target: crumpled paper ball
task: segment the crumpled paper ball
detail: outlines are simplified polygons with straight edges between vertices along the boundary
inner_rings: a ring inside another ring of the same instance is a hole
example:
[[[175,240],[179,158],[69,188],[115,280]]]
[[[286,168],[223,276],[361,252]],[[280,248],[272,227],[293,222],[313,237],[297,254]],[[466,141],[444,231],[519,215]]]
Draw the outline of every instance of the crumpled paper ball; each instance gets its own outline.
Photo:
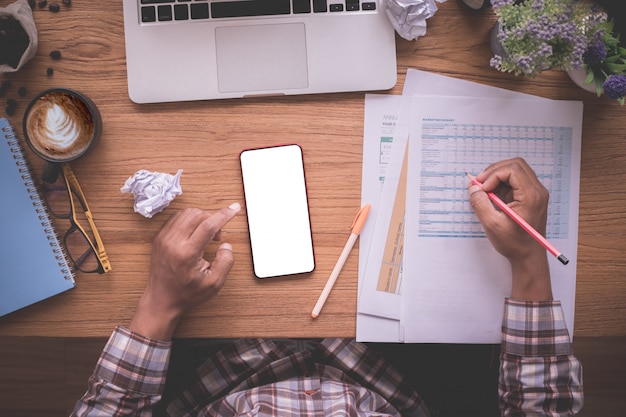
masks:
[[[406,40],[413,40],[426,34],[426,19],[432,17],[438,9],[434,0],[385,0],[385,9],[386,13],[397,33]],[[435,0],[438,2],[444,2],[447,0]]]
[[[176,196],[182,194],[182,189],[180,184],[180,180],[183,170],[179,169],[175,175],[165,173],[153,172],[141,169],[125,181],[125,185],[119,190],[123,193],[134,193],[134,211],[142,215],[147,218],[151,218],[155,214],[163,211]]]

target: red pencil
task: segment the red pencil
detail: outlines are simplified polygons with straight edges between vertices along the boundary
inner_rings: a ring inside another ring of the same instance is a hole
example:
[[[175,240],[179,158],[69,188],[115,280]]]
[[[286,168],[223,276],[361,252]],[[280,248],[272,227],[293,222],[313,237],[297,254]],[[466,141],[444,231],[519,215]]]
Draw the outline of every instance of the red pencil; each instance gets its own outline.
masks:
[[[569,261],[565,256],[546,240],[546,238],[537,231],[526,221],[495,194],[492,192],[487,192],[487,194],[493,203],[504,212],[528,233],[547,250],[557,258],[562,264],[567,265]],[[468,173],[466,173],[472,183],[482,188],[482,183],[477,180],[476,178]]]

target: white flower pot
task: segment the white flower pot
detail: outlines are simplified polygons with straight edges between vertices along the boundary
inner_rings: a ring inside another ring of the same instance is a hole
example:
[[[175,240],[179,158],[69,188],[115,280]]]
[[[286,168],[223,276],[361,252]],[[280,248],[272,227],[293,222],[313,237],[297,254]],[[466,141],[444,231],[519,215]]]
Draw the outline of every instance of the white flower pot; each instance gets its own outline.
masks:
[[[587,71],[583,68],[576,69],[571,69],[567,71],[568,75],[573,82],[582,89],[595,94],[596,92],[596,86],[595,82],[588,84],[585,83],[585,79],[587,78]]]

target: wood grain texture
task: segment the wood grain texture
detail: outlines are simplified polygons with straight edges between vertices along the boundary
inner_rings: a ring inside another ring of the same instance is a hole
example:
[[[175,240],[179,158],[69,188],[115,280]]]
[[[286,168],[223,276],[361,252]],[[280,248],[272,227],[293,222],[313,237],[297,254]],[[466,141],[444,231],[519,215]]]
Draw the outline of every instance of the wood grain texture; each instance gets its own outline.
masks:
[[[360,93],[140,105],[133,104],[127,96],[123,23],[121,2],[92,2],[82,0],[56,14],[37,9],[35,13],[40,45],[36,57],[17,73],[0,76],[13,82],[7,97],[18,100],[18,112],[9,118],[21,133],[21,117],[28,101],[45,88],[62,86],[80,90],[92,98],[102,113],[104,128],[100,143],[91,153],[72,165],[87,197],[114,269],[107,275],[78,274],[76,289],[0,319],[0,335],[67,336],[107,336],[115,324],[127,324],[146,282],[152,239],[169,215],[190,205],[212,210],[243,199],[237,154],[245,148],[283,143],[300,143],[304,152],[317,268],[310,276],[264,281],[253,279],[244,211],[224,228],[224,240],[233,243],[236,261],[228,282],[218,296],[208,304],[193,311],[181,324],[177,336],[236,337],[244,336],[285,337],[355,336],[357,273],[357,251],[350,256],[324,308],[324,313],[314,322],[309,315],[348,236],[350,223],[360,204],[364,95]],[[548,71],[531,80],[489,69],[490,50],[487,36],[495,18],[489,10],[474,13],[453,0],[438,5],[437,15],[428,21],[427,35],[413,42],[397,38],[398,84],[387,93],[400,94],[408,67],[554,99],[584,100],[579,247],[575,336],[626,336],[626,238],[626,191],[625,108],[603,97],[599,99],[577,88],[562,71]],[[182,193],[165,212],[147,220],[132,211],[132,197],[119,191],[125,180],[139,168],[172,173],[182,167]],[[59,49],[63,59],[53,62],[48,52]],[[36,172],[41,172],[42,163],[28,153]],[[15,91],[23,85],[29,93],[20,98]],[[46,76],[47,67],[54,67],[54,76]],[[67,226],[57,221],[59,231]],[[207,248],[209,258],[215,246]]]

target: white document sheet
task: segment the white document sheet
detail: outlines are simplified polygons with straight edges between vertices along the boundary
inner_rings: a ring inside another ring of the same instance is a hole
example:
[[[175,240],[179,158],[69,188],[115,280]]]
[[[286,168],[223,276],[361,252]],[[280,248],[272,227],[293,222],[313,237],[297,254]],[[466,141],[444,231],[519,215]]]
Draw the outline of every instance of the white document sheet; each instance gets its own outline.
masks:
[[[511,275],[509,263],[492,248],[469,204],[466,172],[476,174],[493,162],[517,156],[525,158],[551,194],[546,238],[571,261],[565,266],[549,255],[554,297],[562,303],[569,330],[573,335],[573,321],[576,273],[581,137],[583,111],[582,102],[466,97],[414,97],[412,101],[407,188],[406,251],[404,273],[402,325],[406,342],[493,343],[500,342],[504,298],[510,295]]]
[[[398,126],[399,116],[403,111],[408,114],[409,106],[404,103],[405,97],[398,95],[366,95],[365,103],[362,182],[362,204],[371,204],[369,219],[362,230],[359,240],[359,295],[364,292],[362,288],[365,278],[365,270],[369,259],[370,245],[374,240],[373,235],[377,223],[379,206],[391,154],[392,146],[397,137],[404,137],[406,142],[408,135],[408,116],[404,121],[404,125]],[[400,322],[400,309],[398,309],[395,319],[389,319],[385,317],[385,310],[368,310],[368,314],[359,309],[357,315],[357,338],[362,337],[364,341],[378,342],[397,341]],[[396,295],[396,304],[400,305],[399,295]],[[385,292],[381,298],[389,295]],[[390,306],[385,303],[386,309]],[[370,284],[376,286],[375,282]]]
[[[399,320],[401,316],[401,301],[400,288],[402,279],[401,264],[401,253],[396,249],[404,244],[403,234],[396,225],[390,227],[391,215],[390,211],[393,210],[402,162],[398,163],[391,160],[393,149],[406,147],[409,131],[409,123],[410,97],[398,95],[367,95],[366,100],[366,132],[364,136],[364,164],[364,183],[368,181],[368,187],[362,186],[363,202],[367,198],[376,202],[370,215],[371,220],[365,237],[361,234],[361,242],[368,242],[367,246],[362,244],[363,255],[358,258],[363,261],[360,271],[361,282],[358,311],[362,313]],[[387,246],[392,246],[395,254],[392,266],[388,260],[382,260]],[[402,217],[398,220],[403,222],[405,203],[401,201]],[[387,280],[386,274],[393,274],[395,278]],[[376,162],[379,170],[365,168],[372,168]]]

